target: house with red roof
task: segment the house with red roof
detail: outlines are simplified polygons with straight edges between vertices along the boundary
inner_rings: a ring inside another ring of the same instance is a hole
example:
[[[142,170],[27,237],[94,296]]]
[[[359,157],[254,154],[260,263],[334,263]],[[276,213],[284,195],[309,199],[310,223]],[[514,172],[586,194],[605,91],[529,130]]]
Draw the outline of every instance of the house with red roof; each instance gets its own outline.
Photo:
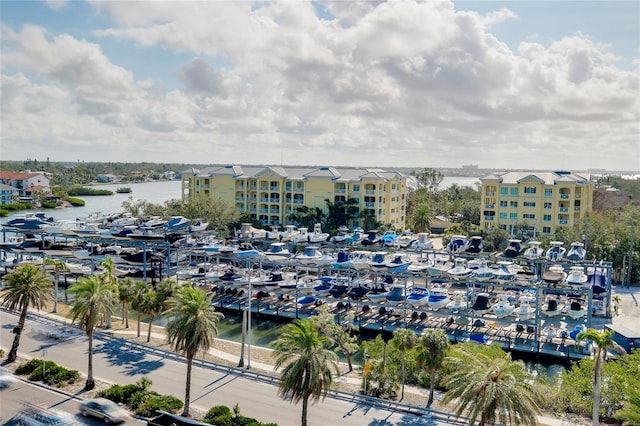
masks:
[[[51,192],[50,185],[50,181],[43,172],[20,172],[0,170],[0,183],[3,189],[2,191],[3,195],[0,200],[0,204],[10,204],[14,202],[16,197],[23,201],[33,201],[33,195],[37,192],[48,194]]]

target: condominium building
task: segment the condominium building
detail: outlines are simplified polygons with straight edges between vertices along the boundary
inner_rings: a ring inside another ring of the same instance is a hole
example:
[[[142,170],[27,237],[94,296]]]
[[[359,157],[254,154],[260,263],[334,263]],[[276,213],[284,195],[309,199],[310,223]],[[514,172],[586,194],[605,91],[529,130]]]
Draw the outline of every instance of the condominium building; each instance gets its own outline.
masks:
[[[499,228],[511,233],[521,226],[532,233],[552,236],[559,227],[573,227],[579,224],[593,208],[593,184],[588,173],[557,171],[555,172],[508,172],[491,174],[480,179],[482,187],[481,192],[481,220],[483,227],[487,230]]]
[[[200,170],[193,169],[182,172],[182,199],[186,200],[193,197],[210,197],[222,200],[235,207],[239,213],[249,213],[252,220],[258,221],[265,225],[281,225],[290,223],[289,217],[296,212],[299,207],[320,208],[326,215],[328,211],[326,199],[334,203],[355,199],[361,215],[348,225],[352,227],[363,226],[363,215],[373,217],[379,222],[392,225],[399,229],[403,229],[405,222],[407,190],[407,176],[398,172],[367,168],[269,166],[255,166],[227,165],[210,167]]]

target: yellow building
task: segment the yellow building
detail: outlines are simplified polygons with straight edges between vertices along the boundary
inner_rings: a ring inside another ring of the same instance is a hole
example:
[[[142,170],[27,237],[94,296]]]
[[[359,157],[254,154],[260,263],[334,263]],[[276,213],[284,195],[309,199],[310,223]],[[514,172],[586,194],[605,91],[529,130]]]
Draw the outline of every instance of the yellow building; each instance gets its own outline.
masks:
[[[580,224],[593,207],[593,184],[588,173],[570,172],[509,172],[492,174],[481,178],[481,222],[486,230],[499,228],[511,232],[521,226],[528,230],[532,236],[541,234],[551,236],[560,227],[573,227]]]
[[[189,170],[182,173],[182,199],[186,200],[192,197],[214,197],[235,206],[240,213],[249,213],[252,219],[260,222],[264,225],[280,225],[289,223],[289,218],[299,207],[320,208],[326,215],[328,211],[325,199],[335,202],[357,199],[360,213],[373,217],[381,223],[394,225],[398,230],[405,226],[407,183],[407,176],[395,171],[387,171],[379,169],[359,168],[227,165],[229,166],[214,166],[199,170]],[[360,217],[348,225],[351,227],[364,226]]]

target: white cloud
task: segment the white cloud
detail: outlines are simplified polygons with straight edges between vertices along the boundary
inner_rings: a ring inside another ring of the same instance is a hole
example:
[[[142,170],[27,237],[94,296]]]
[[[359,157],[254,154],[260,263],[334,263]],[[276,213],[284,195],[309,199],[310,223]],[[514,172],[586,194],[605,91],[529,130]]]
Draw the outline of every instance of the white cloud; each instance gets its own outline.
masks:
[[[4,27],[3,70],[19,69],[3,76],[3,113],[17,118],[36,108],[55,109],[55,124],[47,116],[39,126],[33,116],[27,121],[36,128],[32,140],[41,137],[61,146],[75,145],[80,153],[91,140],[101,147],[114,143],[108,154],[113,161],[132,159],[154,161],[279,163],[282,151],[289,163],[357,165],[437,166],[479,163],[481,167],[556,168],[557,152],[571,152],[577,167],[640,168],[638,71],[616,68],[617,59],[604,46],[578,33],[545,46],[524,40],[515,53],[487,30],[494,24],[520,18],[505,8],[485,15],[455,11],[452,3],[399,1],[386,3],[322,1],[327,16],[319,17],[309,2],[262,3],[253,10],[250,2],[94,2],[96,12],[113,20],[113,27],[93,30],[93,35],[135,52],[148,47],[161,48],[170,60],[174,51],[190,59],[172,64],[172,75],[181,85],[168,91],[160,80],[136,80],[135,74],[105,55],[97,41],[89,41],[62,34],[50,34],[43,28],[27,24],[20,29]],[[12,126],[8,144],[27,138],[27,127]],[[126,141],[136,141],[136,150],[121,157]],[[29,79],[47,82],[36,87]],[[593,149],[607,154],[593,157]]]

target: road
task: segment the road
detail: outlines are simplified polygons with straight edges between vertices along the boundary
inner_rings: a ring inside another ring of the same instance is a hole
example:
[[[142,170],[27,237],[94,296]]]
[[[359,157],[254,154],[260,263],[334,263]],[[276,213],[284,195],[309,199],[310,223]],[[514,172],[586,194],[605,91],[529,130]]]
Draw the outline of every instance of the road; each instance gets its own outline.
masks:
[[[274,422],[281,426],[300,425],[301,406],[292,404],[278,396],[276,386],[228,372],[219,371],[194,365],[192,376],[191,399],[192,406],[205,411],[210,407],[221,404],[232,407],[238,404],[243,415],[253,417],[262,422]],[[163,394],[170,394],[183,399],[185,385],[186,365],[162,355],[152,354],[130,345],[125,339],[103,338],[98,334],[94,339],[94,377],[103,381],[122,384],[134,383],[144,376],[152,381],[151,389]],[[365,425],[375,426],[438,425],[452,424],[447,421],[374,407],[356,400],[350,401],[328,398],[309,407],[309,426],[333,424],[360,426]],[[87,373],[87,338],[78,332],[65,340],[56,340],[36,331],[43,325],[28,318],[19,349],[20,354],[29,357],[45,357],[65,367]],[[7,350],[13,339],[11,331],[17,323],[17,316],[0,310],[1,323],[0,334],[3,349]]]

